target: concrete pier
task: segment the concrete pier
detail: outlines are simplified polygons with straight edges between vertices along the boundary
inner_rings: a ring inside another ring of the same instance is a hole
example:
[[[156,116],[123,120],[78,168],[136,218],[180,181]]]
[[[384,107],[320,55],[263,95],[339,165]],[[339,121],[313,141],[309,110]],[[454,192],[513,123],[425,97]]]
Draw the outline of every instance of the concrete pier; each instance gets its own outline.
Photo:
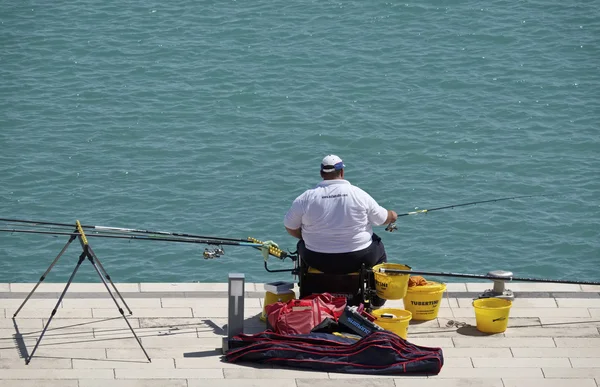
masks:
[[[449,283],[437,319],[424,323],[411,322],[407,339],[417,344],[444,348],[445,364],[439,375],[375,376],[316,372],[251,365],[230,364],[221,360],[221,340],[227,333],[227,283],[122,283],[116,285],[133,313],[128,319],[152,360],[148,362],[139,345],[101,283],[73,283],[67,293],[29,365],[25,364],[65,284],[43,282],[13,321],[12,316],[35,284],[0,282],[0,387],[114,387],[136,386],[163,387],[262,387],[267,386],[304,387],[370,386],[435,387],[558,387],[574,385],[581,387],[600,387],[600,287],[556,284],[512,283],[508,286],[515,294],[507,331],[501,334],[485,335],[476,330],[472,300],[491,283]],[[263,284],[245,283],[245,333],[257,333],[266,327],[259,319],[264,295]],[[402,307],[402,301],[388,301],[386,307]],[[448,326],[449,319],[459,323]]]

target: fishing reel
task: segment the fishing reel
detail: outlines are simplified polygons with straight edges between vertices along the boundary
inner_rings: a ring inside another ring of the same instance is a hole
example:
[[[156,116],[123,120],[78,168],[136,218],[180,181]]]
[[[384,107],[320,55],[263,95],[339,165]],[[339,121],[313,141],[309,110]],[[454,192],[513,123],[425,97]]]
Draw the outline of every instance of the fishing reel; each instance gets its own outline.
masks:
[[[220,246],[212,249],[206,248],[204,249],[203,255],[204,259],[211,259],[218,258],[223,255],[224,255],[224,249]]]
[[[385,229],[385,231],[392,232],[398,229],[396,224],[395,222],[391,222]]]

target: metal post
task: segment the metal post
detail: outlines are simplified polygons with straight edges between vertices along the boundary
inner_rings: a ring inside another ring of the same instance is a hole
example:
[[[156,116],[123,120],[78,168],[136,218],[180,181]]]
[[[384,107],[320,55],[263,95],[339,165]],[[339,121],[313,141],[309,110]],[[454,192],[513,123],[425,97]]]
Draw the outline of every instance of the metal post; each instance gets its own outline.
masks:
[[[487,276],[491,277],[495,277],[493,280],[493,289],[488,289],[484,291],[484,293],[480,294],[479,298],[501,298],[506,299],[511,301],[514,300],[514,293],[509,289],[505,289],[505,282],[511,280],[514,274],[510,271],[498,270],[487,272]]]
[[[241,273],[229,273],[228,288],[228,312],[227,337],[223,339],[223,353],[227,352],[229,349],[229,340],[239,334],[243,333],[244,327],[244,301],[245,279],[245,275]]]

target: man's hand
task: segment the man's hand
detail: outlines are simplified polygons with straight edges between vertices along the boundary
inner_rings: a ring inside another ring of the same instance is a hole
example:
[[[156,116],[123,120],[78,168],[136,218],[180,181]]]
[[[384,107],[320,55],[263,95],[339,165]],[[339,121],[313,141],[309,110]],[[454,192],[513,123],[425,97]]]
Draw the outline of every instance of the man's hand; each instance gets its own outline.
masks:
[[[386,220],[384,223],[384,225],[390,224],[396,222],[398,218],[398,216],[396,212],[392,210],[388,210],[388,215]]]
[[[301,228],[295,229],[291,229],[286,227],[287,232],[292,236],[298,239],[302,239],[301,230]]]

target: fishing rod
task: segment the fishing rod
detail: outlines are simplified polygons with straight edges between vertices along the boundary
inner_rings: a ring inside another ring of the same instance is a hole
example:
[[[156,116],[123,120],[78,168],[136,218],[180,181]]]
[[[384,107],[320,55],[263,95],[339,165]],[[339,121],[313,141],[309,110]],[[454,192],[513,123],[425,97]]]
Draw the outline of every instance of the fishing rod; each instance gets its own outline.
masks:
[[[195,238],[217,240],[237,242],[249,242],[245,239],[233,238],[225,238],[205,236],[200,235],[183,233],[160,231],[155,231],[139,229],[125,228],[91,225],[82,225],[81,227],[85,229],[92,229],[100,231],[112,231],[128,233],[163,235],[190,238]],[[40,221],[36,221],[16,219],[12,219],[0,218],[0,221],[15,223],[21,223],[33,225],[52,226],[69,227],[73,228],[73,224],[60,223]]]
[[[194,243],[200,244],[217,245],[247,246],[252,247],[262,247],[265,245],[246,241],[241,242],[225,240],[202,239],[198,238],[177,238],[159,237],[139,235],[126,235],[108,234],[94,233],[85,235],[89,237],[96,237],[141,240],[149,240],[173,242]],[[44,231],[34,230],[11,229],[0,228],[0,232],[21,233],[37,234],[56,235],[76,236],[80,233],[74,232]]]
[[[452,209],[456,207],[459,207],[487,203],[524,198],[539,197],[552,196],[556,196],[560,194],[538,194],[536,195],[528,195],[508,197],[487,200],[479,201],[450,205],[428,209],[418,210],[400,214],[398,214],[398,217],[405,216],[421,214],[439,210],[448,209]],[[395,222],[388,224],[385,230],[390,232],[397,229]]]
[[[409,274],[452,277],[498,280],[512,281],[529,282],[552,283],[577,284],[590,285],[600,285],[600,282],[580,281],[565,280],[543,279],[516,277],[512,276],[508,277],[489,275],[466,274],[447,272],[440,272],[418,271],[410,270],[388,269],[381,268],[380,272],[384,273],[399,274]]]

